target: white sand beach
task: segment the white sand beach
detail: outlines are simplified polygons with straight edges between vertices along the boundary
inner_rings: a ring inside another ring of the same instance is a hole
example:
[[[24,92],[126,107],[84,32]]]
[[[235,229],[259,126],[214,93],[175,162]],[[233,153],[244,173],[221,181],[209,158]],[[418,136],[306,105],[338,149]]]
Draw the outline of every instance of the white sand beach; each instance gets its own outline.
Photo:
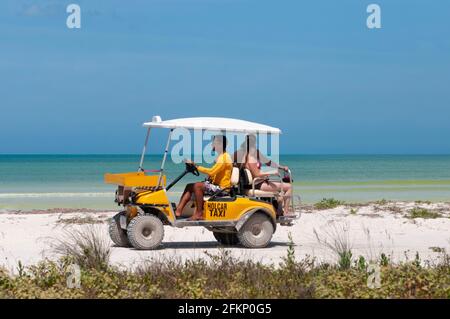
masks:
[[[291,227],[278,226],[269,247],[262,249],[247,249],[240,247],[223,247],[214,238],[211,232],[201,227],[193,227],[181,228],[165,227],[165,236],[161,248],[153,251],[140,251],[130,248],[112,247],[111,262],[126,267],[132,267],[150,258],[174,257],[183,259],[206,257],[205,252],[213,254],[225,249],[229,250],[233,256],[265,263],[279,263],[286,254],[289,241],[288,236],[290,232],[295,246],[295,256],[300,259],[308,255],[324,262],[334,262],[336,258],[332,251],[323,244],[325,240],[331,242],[339,238],[347,241],[355,258],[361,255],[370,260],[378,259],[382,252],[396,262],[414,258],[417,251],[422,261],[436,261],[444,250],[450,252],[450,203],[387,202],[356,205],[343,205],[332,209],[318,210],[311,206],[302,206],[300,219]],[[107,220],[117,212],[108,212],[81,210],[53,209],[48,210],[24,212],[18,211],[0,213],[0,265],[14,272],[19,262],[25,265],[34,264],[45,258],[57,258],[49,247],[53,238],[63,238],[65,233],[74,228],[89,227],[89,223],[95,222],[100,233],[109,241],[107,226]],[[411,218],[410,210],[418,206],[439,214],[437,218]]]

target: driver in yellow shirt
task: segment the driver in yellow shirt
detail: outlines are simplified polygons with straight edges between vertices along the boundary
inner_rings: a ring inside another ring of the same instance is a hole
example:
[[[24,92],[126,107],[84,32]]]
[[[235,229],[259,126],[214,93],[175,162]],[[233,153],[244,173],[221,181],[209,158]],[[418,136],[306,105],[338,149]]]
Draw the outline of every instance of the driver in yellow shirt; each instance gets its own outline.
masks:
[[[186,162],[195,165],[199,172],[208,175],[208,181],[192,183],[187,185],[181,197],[175,213],[177,217],[181,216],[182,212],[184,208],[194,194],[196,205],[195,211],[190,220],[200,220],[204,219],[203,215],[204,213],[203,209],[204,203],[203,197],[205,194],[212,195],[222,190],[230,189],[231,183],[231,176],[233,164],[231,157],[226,151],[227,141],[226,137],[223,135],[215,135],[213,141],[212,148],[218,155],[213,166],[210,168],[199,166],[194,163],[190,160],[186,160]]]

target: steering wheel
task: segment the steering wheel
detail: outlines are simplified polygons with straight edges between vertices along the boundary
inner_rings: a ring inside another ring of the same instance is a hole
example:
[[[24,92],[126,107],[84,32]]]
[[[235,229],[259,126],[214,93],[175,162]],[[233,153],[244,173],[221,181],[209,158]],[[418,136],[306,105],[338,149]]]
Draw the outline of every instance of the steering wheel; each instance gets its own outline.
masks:
[[[194,164],[189,163],[185,163],[186,169],[186,171],[191,173],[196,176],[199,176],[200,174],[197,168]]]

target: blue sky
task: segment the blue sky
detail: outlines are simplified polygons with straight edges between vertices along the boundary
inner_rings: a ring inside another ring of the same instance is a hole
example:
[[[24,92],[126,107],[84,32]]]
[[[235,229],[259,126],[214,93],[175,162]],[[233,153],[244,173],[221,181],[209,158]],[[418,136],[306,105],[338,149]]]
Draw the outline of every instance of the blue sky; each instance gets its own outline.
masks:
[[[157,113],[166,119],[193,116],[220,116],[241,118],[280,127],[283,131],[281,152],[289,153],[450,153],[450,2],[445,0],[423,1],[355,1],[173,0],[111,1],[2,0],[0,4],[0,154],[11,153],[139,153],[145,133],[141,123]],[[82,29],[70,31],[66,26],[66,5],[78,2],[82,11]],[[366,26],[366,6],[371,3],[380,4],[382,11],[382,29],[370,31]]]

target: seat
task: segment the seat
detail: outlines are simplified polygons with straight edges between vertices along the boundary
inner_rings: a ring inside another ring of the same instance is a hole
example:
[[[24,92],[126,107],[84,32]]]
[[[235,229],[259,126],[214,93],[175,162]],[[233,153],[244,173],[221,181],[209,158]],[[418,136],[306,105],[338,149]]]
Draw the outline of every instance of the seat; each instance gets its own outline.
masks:
[[[246,189],[245,191],[245,195],[252,197],[275,197],[279,195],[279,191],[265,191],[256,189],[252,189],[253,181],[253,177],[250,171],[250,170],[245,168],[244,171],[246,175],[248,183],[249,184],[245,186],[248,188],[249,187],[250,189]]]
[[[278,192],[274,192],[258,190],[253,190],[251,189],[246,191],[246,195],[252,197],[274,197],[278,195]]]
[[[233,167],[230,181],[231,183],[231,187],[234,187],[238,185],[239,181],[239,168],[235,167]]]

